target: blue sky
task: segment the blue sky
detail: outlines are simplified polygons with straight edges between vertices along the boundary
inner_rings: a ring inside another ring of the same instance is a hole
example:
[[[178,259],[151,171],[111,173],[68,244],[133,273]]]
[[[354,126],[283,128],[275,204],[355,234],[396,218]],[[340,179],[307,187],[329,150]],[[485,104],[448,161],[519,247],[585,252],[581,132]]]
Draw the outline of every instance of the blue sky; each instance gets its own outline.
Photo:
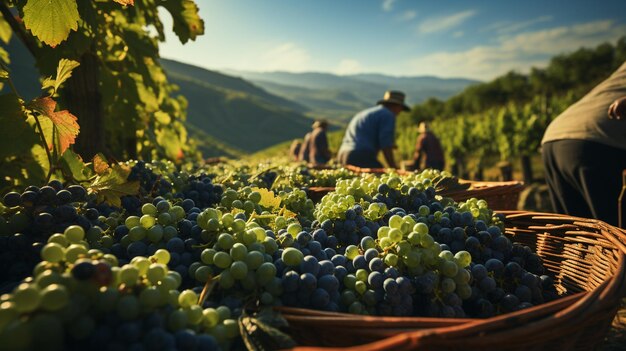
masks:
[[[620,36],[626,36],[626,0],[584,1],[495,0],[475,1],[353,0],[196,0],[205,23],[205,35],[183,46],[172,33],[168,33],[166,43],[161,44],[161,56],[215,70],[229,69],[258,71],[325,72],[340,74],[365,73],[380,73],[398,76],[431,75],[443,77],[463,77],[487,80],[511,70],[527,72],[529,68],[545,66],[553,55],[573,51],[582,46],[593,47],[605,41],[615,42]],[[164,12],[162,18],[168,28],[172,24],[168,14]]]

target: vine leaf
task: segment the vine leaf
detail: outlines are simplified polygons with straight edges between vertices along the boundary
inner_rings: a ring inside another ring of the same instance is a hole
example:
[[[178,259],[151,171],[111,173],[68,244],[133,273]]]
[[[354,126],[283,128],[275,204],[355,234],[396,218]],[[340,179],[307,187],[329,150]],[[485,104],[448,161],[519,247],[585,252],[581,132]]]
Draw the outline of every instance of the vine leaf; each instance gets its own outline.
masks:
[[[114,2],[116,2],[122,5],[126,6],[128,5],[133,6],[134,4],[134,0],[114,0]]]
[[[52,47],[56,46],[67,39],[71,30],[77,30],[80,17],[76,0],[28,0],[23,9],[24,14],[23,19],[25,26],[37,37],[43,42]]]
[[[98,175],[102,175],[103,174],[110,168],[107,162],[105,156],[100,153],[99,153],[94,156],[93,161],[93,166],[95,171]]]
[[[264,188],[255,188],[257,187],[251,189],[261,194],[261,200],[259,201],[259,205],[265,208],[270,209],[276,209],[280,208],[281,201],[282,201],[280,197],[275,195],[273,191],[268,190]]]
[[[67,149],[63,154],[60,160],[61,165],[65,171],[67,173],[72,176],[75,181],[81,182],[87,182],[89,178],[93,175],[93,171],[84,163],[81,157],[70,149]]]
[[[121,207],[121,197],[128,195],[137,195],[139,192],[139,181],[128,181],[127,178],[131,171],[129,166],[119,164],[115,164],[107,169],[103,174],[98,175],[92,184],[88,188],[89,192],[96,194],[99,202],[106,202],[113,206]]]
[[[80,128],[77,122],[77,118],[66,110],[55,112],[56,103],[51,97],[41,97],[30,102],[29,107],[41,115],[50,119],[54,125],[58,133],[59,149],[60,154],[63,154],[75,140]]]
[[[51,77],[45,78],[42,84],[42,89],[45,90],[53,87],[53,94],[56,93],[61,84],[72,76],[72,70],[79,66],[81,64],[77,61],[66,59],[61,59],[57,67],[57,72],[55,80]]]
[[[0,95],[0,160],[5,157],[18,155],[29,149],[38,142],[37,136],[24,118],[24,108],[20,99],[14,94]]]
[[[0,40],[1,40],[6,44],[8,44],[10,40],[12,34],[12,30],[10,26],[3,16],[0,16]]]
[[[199,9],[193,0],[168,0],[161,3],[171,14],[173,21],[173,30],[183,44],[190,40],[195,40],[198,35],[204,34],[204,22],[200,17],[198,13]]]

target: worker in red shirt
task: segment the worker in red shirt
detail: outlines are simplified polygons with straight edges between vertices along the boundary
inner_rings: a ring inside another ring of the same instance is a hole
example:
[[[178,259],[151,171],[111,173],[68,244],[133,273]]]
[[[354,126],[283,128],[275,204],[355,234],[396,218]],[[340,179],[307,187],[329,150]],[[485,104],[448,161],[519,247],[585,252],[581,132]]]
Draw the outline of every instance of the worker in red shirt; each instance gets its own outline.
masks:
[[[423,169],[430,168],[439,170],[443,170],[445,166],[444,154],[439,139],[430,131],[426,122],[421,122],[418,128],[420,133],[417,140],[413,157],[414,161],[414,166],[418,169]]]

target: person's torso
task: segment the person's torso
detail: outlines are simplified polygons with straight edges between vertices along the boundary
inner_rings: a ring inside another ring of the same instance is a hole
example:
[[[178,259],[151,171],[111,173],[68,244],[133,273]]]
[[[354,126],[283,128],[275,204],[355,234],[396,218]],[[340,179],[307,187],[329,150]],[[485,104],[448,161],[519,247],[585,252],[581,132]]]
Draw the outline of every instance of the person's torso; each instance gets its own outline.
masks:
[[[553,120],[545,131],[542,143],[565,139],[588,140],[619,148],[626,149],[626,121],[608,118],[608,108],[616,99],[626,97],[626,62],[620,68],[607,79],[598,85],[580,100],[571,106]]]
[[[426,164],[430,162],[437,161],[443,161],[444,157],[442,148],[440,143],[438,139],[435,135],[430,132],[427,132],[423,134],[421,141],[422,145],[421,151],[423,152]]]
[[[360,151],[370,151],[375,152],[380,149],[379,140],[379,131],[381,122],[385,120],[394,118],[393,113],[388,109],[381,105],[364,110],[355,115],[350,122],[345,133],[340,150],[343,151],[355,150]]]

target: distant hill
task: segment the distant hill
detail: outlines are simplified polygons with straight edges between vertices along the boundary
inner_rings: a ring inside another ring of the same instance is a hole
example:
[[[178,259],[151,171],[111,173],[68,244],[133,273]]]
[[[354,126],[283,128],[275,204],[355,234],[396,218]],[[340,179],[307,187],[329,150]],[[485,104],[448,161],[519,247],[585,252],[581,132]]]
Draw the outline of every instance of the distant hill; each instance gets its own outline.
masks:
[[[458,93],[469,85],[479,83],[478,81],[460,78],[441,78],[428,76],[406,77],[398,77],[379,74],[359,74],[342,76],[326,73],[252,72],[246,71],[224,70],[228,74],[248,80],[272,93],[306,106],[309,110],[308,115],[320,116],[333,120],[345,121],[360,109],[370,106],[381,98],[385,90],[394,89],[405,91],[407,98],[407,103],[412,104],[419,103],[431,97],[445,99]]]

